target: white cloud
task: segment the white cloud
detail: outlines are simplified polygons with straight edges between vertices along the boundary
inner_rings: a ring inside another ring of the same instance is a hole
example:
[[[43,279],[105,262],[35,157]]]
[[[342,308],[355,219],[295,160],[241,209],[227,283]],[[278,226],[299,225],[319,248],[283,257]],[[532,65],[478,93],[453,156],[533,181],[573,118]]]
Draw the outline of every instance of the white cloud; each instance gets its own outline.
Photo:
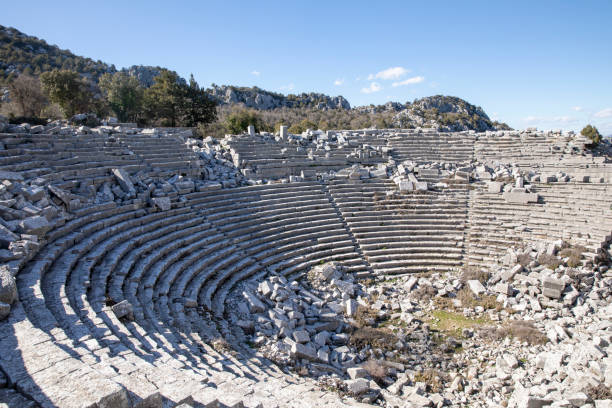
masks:
[[[379,84],[375,82],[371,82],[369,87],[363,88],[361,90],[362,93],[368,94],[380,91],[382,88]]]
[[[345,81],[343,77],[342,79],[337,79],[334,81],[334,85],[336,86],[340,86],[344,84]]]
[[[255,70],[250,73],[255,76],[260,76],[261,73],[258,71]]]
[[[415,76],[417,77],[412,77],[402,81],[397,82],[393,82],[392,85],[394,87],[402,86],[420,83],[424,81],[426,79],[422,76]]]
[[[575,121],[576,119],[573,118],[568,116],[560,116],[552,118],[552,121],[555,122],[566,123]]]
[[[292,91],[294,89],[294,85],[295,84],[291,83],[290,84],[283,86],[282,85],[279,89],[283,91]]]
[[[385,70],[379,72],[375,74],[371,74],[368,76],[368,80],[379,79],[383,80],[387,80],[398,79],[410,72],[410,71],[402,67],[392,67]]]
[[[594,116],[598,118],[605,118],[612,117],[612,108],[607,108],[595,113]]]
[[[584,109],[580,106],[575,106],[571,108],[573,109],[571,110],[577,111],[575,112],[579,112],[583,110]]]

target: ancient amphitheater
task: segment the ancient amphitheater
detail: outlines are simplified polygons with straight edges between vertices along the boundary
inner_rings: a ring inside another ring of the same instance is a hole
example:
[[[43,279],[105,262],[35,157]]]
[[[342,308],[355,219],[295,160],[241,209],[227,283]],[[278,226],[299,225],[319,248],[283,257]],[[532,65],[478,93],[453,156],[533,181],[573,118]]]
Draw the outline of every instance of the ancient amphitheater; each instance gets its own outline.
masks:
[[[0,159],[1,260],[0,325],[0,407],[229,407],[438,406],[611,407],[608,393],[612,384],[611,274],[608,267],[612,229],[612,163],[603,151],[593,152],[573,133],[527,131],[440,133],[424,130],[307,131],[303,135],[250,133],[196,141],[186,129],[137,129],[128,124],[87,128],[55,123],[44,126],[2,124]],[[471,322],[484,322],[500,329],[506,324],[526,322],[544,341],[523,342],[515,335],[489,340]],[[442,306],[455,307],[461,323],[455,336],[441,337]],[[355,334],[369,330],[363,321],[377,327],[372,345]],[[393,347],[380,346],[392,335]],[[439,376],[427,378],[434,368]]]

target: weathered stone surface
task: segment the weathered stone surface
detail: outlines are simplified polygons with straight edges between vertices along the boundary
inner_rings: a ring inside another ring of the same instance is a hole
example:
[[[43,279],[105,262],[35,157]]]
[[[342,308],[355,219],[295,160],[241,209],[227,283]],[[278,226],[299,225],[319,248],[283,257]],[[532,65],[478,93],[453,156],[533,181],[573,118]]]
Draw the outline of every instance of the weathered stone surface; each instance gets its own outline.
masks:
[[[470,290],[476,295],[480,295],[480,294],[485,292],[487,290],[486,289],[479,280],[469,280],[468,279],[467,284]]]
[[[303,358],[308,360],[315,361],[318,359],[317,352],[312,346],[298,343],[294,343],[291,348],[291,356],[294,358]]]
[[[114,168],[116,169],[112,169],[112,172],[123,191],[129,194],[134,195],[136,194],[136,190],[129,174],[124,169],[118,168]]]
[[[111,309],[118,319],[125,317],[130,320],[133,320],[133,308],[131,304],[126,300],[124,300],[112,306]]]
[[[364,378],[358,378],[354,379],[345,381],[345,383],[350,394],[355,395],[360,395],[366,392],[370,389],[370,384],[368,380]]]
[[[4,266],[0,268],[0,302],[10,305],[17,299],[18,294],[16,285],[15,280],[8,269]]]
[[[153,203],[159,210],[164,211],[170,210],[171,206],[171,202],[169,197],[156,197],[151,199]]]
[[[27,233],[41,236],[51,229],[51,225],[47,219],[43,216],[35,216],[24,219],[20,223],[20,227],[23,232]]]

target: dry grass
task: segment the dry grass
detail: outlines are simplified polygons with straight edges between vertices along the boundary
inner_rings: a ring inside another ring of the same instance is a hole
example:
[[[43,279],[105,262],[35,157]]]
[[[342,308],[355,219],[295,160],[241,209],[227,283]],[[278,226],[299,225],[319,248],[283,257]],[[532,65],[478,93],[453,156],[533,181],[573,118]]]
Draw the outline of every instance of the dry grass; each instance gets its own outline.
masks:
[[[598,386],[592,386],[586,389],[586,393],[588,397],[592,400],[603,400],[612,399],[612,388],[608,387],[603,384],[599,384]]]
[[[569,258],[567,262],[568,266],[573,268],[579,266],[583,257],[583,253],[587,252],[587,248],[581,245],[577,245],[572,247],[568,246],[562,249],[559,253],[560,256],[564,258]]]
[[[387,330],[378,328],[366,327],[361,327],[354,330],[350,337],[350,344],[355,347],[362,348],[369,345],[373,348],[379,348],[385,351],[396,351],[395,345],[399,339],[394,334]]]
[[[517,261],[521,266],[526,267],[532,262],[532,259],[530,255],[528,254],[522,254],[517,256]]]
[[[506,322],[502,327],[498,328],[489,326],[490,327],[483,327],[479,332],[480,336],[486,339],[493,340],[499,340],[508,337],[518,340],[521,342],[526,342],[531,345],[544,344],[548,341],[546,335],[538,330],[532,322],[528,321],[517,321]]]
[[[353,318],[356,324],[356,328],[369,327],[376,323],[378,318],[377,313],[375,310],[359,305],[357,311]]]
[[[220,353],[233,353],[234,351],[230,345],[224,338],[220,337],[214,339],[211,343],[212,348],[216,351]]]
[[[411,292],[412,297],[423,301],[428,301],[432,298],[436,296],[437,292],[432,286],[426,285],[424,285],[420,286]]]
[[[501,310],[501,304],[496,301],[496,296],[492,295],[484,295],[476,296],[468,287],[464,287],[459,291],[457,293],[457,297],[461,302],[462,307],[474,308],[478,306],[482,306],[486,310],[493,309],[497,310]]]
[[[559,257],[553,255],[545,254],[541,254],[538,258],[537,260],[539,264],[544,265],[553,270],[554,270],[561,265],[562,261]]]
[[[375,381],[378,381],[382,379],[387,375],[388,370],[387,366],[383,360],[368,359],[362,366]]]
[[[435,310],[431,312],[431,318],[428,323],[429,323],[431,328],[446,334],[459,338],[463,338],[463,330],[467,328],[477,328],[491,323],[489,319],[483,318],[474,319],[466,317],[462,314],[444,310]]]
[[[428,392],[441,392],[444,388],[444,374],[436,370],[432,369],[426,369],[428,370],[421,371],[415,374],[414,381],[417,382],[421,382],[425,383],[428,387]]]
[[[490,273],[486,271],[478,269],[479,268],[472,266],[465,268],[462,274],[460,279],[463,284],[470,280],[477,280],[484,284],[488,281],[490,277]]]

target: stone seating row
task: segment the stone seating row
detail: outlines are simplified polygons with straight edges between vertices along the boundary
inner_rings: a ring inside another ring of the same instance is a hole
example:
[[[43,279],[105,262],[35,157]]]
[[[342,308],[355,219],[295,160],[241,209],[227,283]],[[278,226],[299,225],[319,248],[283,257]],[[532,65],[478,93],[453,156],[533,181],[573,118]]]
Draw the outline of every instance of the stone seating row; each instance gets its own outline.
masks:
[[[345,260],[357,267],[361,263],[345,228],[333,212],[314,209],[301,211],[300,205],[307,207],[313,195],[304,195],[302,201],[287,201],[287,194],[295,194],[296,190],[318,190],[320,196],[326,197],[321,185],[312,184],[299,186],[281,185],[236,189],[244,208],[252,209],[260,228],[236,206],[231,193],[220,190],[212,192],[209,203],[216,203],[208,212],[201,211],[202,194],[193,194],[194,206],[187,205],[164,212],[156,212],[138,205],[117,207],[105,205],[72,220],[49,234],[47,245],[18,277],[21,302],[28,307],[27,320],[37,322],[44,321],[61,331],[75,362],[100,374],[99,380],[110,386],[119,384],[134,403],[163,397],[175,403],[190,398],[207,403],[221,396],[203,383],[203,379],[230,382],[240,377],[279,378],[283,375],[262,361],[247,364],[215,352],[208,343],[218,332],[214,324],[207,324],[188,300],[221,316],[225,297],[232,286],[251,275],[267,269],[282,274],[296,274],[316,263],[334,259]],[[134,308],[134,322],[117,319],[107,306],[128,299]],[[237,214],[232,217],[213,217],[218,212],[233,212]],[[285,205],[288,209],[264,210],[267,205]],[[23,364],[39,364],[35,358]],[[54,386],[60,386],[62,377],[58,377]],[[281,196],[277,201],[274,197],[274,189]],[[23,333],[15,333],[15,338],[20,338]]]
[[[429,192],[425,194],[406,193],[400,194],[395,191],[395,184],[388,180],[372,179],[353,182],[336,180],[330,183],[328,187],[332,197],[365,256],[375,273],[382,274],[398,274],[414,272],[445,271],[460,267],[463,261],[463,239],[467,210],[467,194],[465,189],[444,193]],[[382,191],[395,192],[395,194],[388,196]]]

